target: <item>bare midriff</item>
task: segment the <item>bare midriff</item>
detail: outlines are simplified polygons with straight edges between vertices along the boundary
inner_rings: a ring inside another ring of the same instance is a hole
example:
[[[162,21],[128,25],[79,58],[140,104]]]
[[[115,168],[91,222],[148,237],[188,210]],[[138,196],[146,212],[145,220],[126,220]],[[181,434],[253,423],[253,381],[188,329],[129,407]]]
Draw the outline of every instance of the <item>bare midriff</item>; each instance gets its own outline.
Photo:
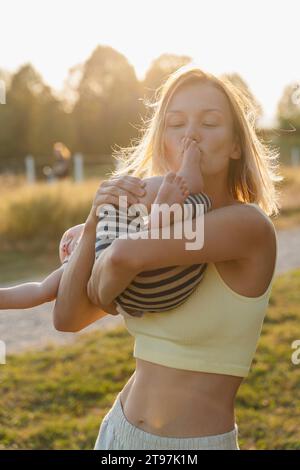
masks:
[[[160,365],[136,358],[136,370],[124,387],[120,394],[121,403],[125,417],[134,426],[152,434],[171,437],[200,437],[225,433],[234,429],[235,420],[234,409],[235,396],[243,378],[234,376],[177,369]]]

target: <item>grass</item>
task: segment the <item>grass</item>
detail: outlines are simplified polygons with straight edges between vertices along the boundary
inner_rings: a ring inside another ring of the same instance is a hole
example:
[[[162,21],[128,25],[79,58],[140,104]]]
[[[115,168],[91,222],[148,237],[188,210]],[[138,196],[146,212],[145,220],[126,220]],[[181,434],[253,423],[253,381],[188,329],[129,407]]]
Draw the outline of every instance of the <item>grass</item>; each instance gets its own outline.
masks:
[[[300,338],[300,270],[294,270],[275,279],[268,312],[265,320],[256,356],[252,365],[252,371],[240,390],[237,401],[237,417],[241,427],[241,447],[249,449],[300,449],[300,432],[297,424],[300,406],[300,365],[294,365],[291,360],[291,356],[294,351],[291,346],[293,341]]]
[[[85,449],[92,448],[99,423],[110,407],[111,403],[119,388],[123,386],[133,371],[134,365],[131,355],[133,345],[125,329],[110,333],[89,334],[69,347],[49,348],[41,352],[29,352],[7,358],[7,365],[0,366],[2,394],[2,406],[0,410],[0,448],[19,449]]]
[[[116,396],[128,380],[135,367],[135,361],[132,355],[134,341],[125,328],[121,327],[109,332],[94,332],[79,337],[74,344],[60,347],[49,347],[43,351],[37,352],[33,351],[7,357],[7,364],[0,366],[0,377],[2,389],[2,405],[0,409],[0,448],[9,449],[89,449],[93,448],[101,420],[111,407]],[[300,366],[293,365],[291,361],[291,343],[296,339],[300,339],[300,270],[296,270],[275,279],[269,307],[251,372],[240,388],[236,404],[236,415],[239,428],[239,440],[241,449],[300,449],[299,413],[300,405]]]
[[[60,265],[58,250],[46,251],[39,251],[35,250],[21,251],[12,250],[8,251],[0,251],[0,266],[5,266],[5,269],[0,269],[0,287],[15,282],[41,280]]]
[[[84,222],[90,210],[93,198],[99,185],[99,180],[89,180],[82,183],[73,184],[70,180],[51,185],[39,183],[32,186],[26,185],[21,186],[17,191],[9,190],[5,193],[5,197],[0,198],[0,209],[2,216],[0,220],[0,239],[3,252],[15,249],[22,251],[28,251],[28,249],[49,250],[57,249],[58,243],[65,230],[69,227]]]
[[[281,197],[281,202],[282,206],[279,217],[274,219],[273,222],[277,229],[288,229],[296,226],[300,226],[300,167],[295,167],[281,166],[281,172],[284,177],[284,181],[280,183]]]

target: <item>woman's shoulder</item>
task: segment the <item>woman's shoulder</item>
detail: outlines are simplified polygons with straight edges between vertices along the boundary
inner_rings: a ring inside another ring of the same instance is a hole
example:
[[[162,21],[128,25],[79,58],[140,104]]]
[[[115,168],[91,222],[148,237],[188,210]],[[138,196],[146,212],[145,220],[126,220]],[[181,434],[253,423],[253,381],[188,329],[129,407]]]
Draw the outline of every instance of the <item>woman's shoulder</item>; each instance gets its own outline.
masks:
[[[270,217],[262,210],[258,204],[238,202],[237,203],[233,203],[231,208],[234,210],[243,210],[248,211],[247,218],[240,216],[240,223],[244,224],[246,220],[247,222],[248,229],[251,235],[253,230],[253,239],[255,239],[254,250],[247,249],[245,256],[242,260],[225,263],[230,267],[228,269],[236,270],[238,278],[242,279],[246,279],[250,271],[251,272],[258,277],[257,269],[257,265],[263,261],[262,265],[263,267],[259,273],[259,277],[264,282],[264,286],[269,285],[271,276],[274,271],[276,263],[278,246],[277,241],[276,230]],[[258,293],[253,292],[252,294],[259,295]],[[254,232],[256,232],[255,237]]]
[[[252,210],[256,212],[259,219],[261,219],[262,223],[264,223],[268,226],[275,230],[275,228],[272,220],[263,210],[257,203],[242,203],[244,206],[252,208]]]
[[[236,206],[243,206],[245,210],[247,210],[249,214],[249,218],[250,218],[252,222],[252,226],[258,229],[261,235],[260,239],[263,246],[268,247],[272,243],[276,242],[277,238],[276,234],[276,230],[272,220],[263,210],[259,205],[255,203],[251,203],[237,202]]]

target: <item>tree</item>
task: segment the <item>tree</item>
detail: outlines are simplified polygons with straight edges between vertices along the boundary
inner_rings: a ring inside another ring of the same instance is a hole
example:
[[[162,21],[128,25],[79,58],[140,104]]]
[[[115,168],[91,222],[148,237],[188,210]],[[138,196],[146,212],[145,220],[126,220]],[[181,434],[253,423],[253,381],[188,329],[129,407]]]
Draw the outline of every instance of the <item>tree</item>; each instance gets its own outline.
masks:
[[[3,122],[6,133],[5,146],[5,158],[18,158],[23,157],[30,152],[29,137],[29,131],[32,125],[31,120],[31,112],[37,98],[37,94],[41,92],[42,86],[42,79],[29,63],[23,66],[12,76],[10,86],[7,92],[6,104],[0,118],[6,122]],[[3,152],[3,148],[1,148],[1,153]],[[3,140],[3,132],[2,137]]]
[[[284,90],[281,98],[278,104],[277,111],[277,118],[279,122],[280,127],[284,129],[292,130],[294,126],[297,130],[300,130],[300,84],[295,82],[286,86]]]
[[[155,92],[167,79],[172,73],[181,67],[192,61],[192,58],[188,56],[180,56],[173,54],[162,54],[152,62],[150,68],[149,68],[141,85],[142,90],[145,94],[146,99],[154,97]]]
[[[77,99],[73,111],[73,116],[77,139],[77,148],[84,153],[95,154],[111,154],[111,144],[127,145],[130,137],[135,133],[131,122],[137,121],[138,112],[140,108],[139,99],[139,84],[134,69],[123,55],[108,46],[98,46],[82,67],[78,66],[72,71],[77,73],[80,79],[77,88],[73,86],[73,91],[77,92]]]
[[[53,143],[58,140],[64,140],[66,121],[66,116],[58,99],[54,97],[51,88],[44,83],[42,78],[38,72],[29,64],[24,64],[11,78],[10,86],[7,91],[6,105],[0,107],[0,157],[2,164],[10,162],[10,166],[18,166],[23,168],[24,157],[28,154],[36,156],[47,156],[52,153]]]

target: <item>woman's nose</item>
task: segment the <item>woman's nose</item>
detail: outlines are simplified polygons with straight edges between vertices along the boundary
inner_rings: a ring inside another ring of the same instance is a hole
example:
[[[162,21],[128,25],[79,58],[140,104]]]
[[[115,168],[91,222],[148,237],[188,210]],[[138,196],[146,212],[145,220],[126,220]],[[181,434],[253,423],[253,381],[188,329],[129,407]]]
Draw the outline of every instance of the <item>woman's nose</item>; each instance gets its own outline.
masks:
[[[189,138],[187,139],[194,140],[197,142],[195,143],[199,143],[201,142],[201,138],[198,135],[194,134],[188,134],[190,135],[186,135],[184,139]]]
[[[196,140],[198,143],[201,139],[201,136],[199,132],[199,128],[197,131],[194,126],[186,130],[185,137],[187,137],[191,139],[192,140]]]

